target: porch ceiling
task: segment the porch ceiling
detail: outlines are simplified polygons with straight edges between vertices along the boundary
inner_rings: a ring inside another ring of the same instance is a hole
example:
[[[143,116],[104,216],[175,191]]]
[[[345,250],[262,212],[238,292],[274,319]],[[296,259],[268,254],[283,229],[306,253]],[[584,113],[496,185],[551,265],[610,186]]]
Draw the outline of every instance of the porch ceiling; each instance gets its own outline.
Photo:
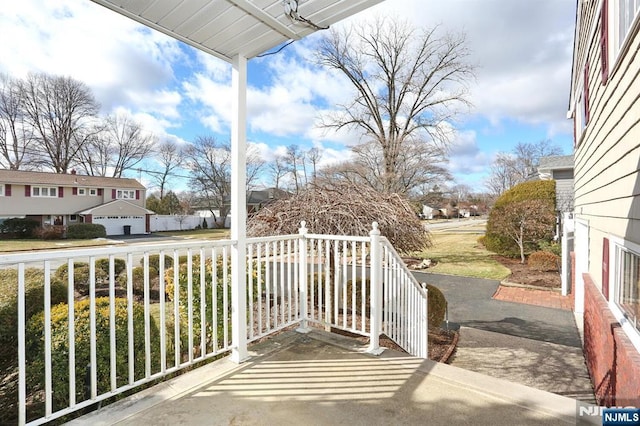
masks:
[[[290,40],[297,40],[319,29],[299,21],[295,21],[285,14],[284,0],[184,0],[178,2],[174,0],[91,0],[132,19],[215,56],[229,62],[237,55],[250,59]],[[319,27],[327,27],[384,0],[299,0],[298,15],[306,19]]]

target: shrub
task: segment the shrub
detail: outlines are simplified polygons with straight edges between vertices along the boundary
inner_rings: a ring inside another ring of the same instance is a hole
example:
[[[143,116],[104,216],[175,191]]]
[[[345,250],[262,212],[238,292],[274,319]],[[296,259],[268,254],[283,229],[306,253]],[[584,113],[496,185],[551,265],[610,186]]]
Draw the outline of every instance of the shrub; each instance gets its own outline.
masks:
[[[485,247],[486,247],[486,237],[487,236],[483,235],[477,238],[477,242],[480,246]]]
[[[97,260],[96,260],[95,264],[96,268],[102,270],[108,277],[109,271],[109,258],[102,258]],[[121,272],[125,270],[126,266],[126,260],[118,258],[114,258],[114,273],[117,277]]]
[[[72,224],[68,226],[67,231],[67,238],[72,239],[88,239],[95,238],[106,237],[106,231],[104,226],[100,224],[82,223],[77,224]]]
[[[538,247],[540,251],[545,251],[550,252],[558,256],[561,256],[562,250],[561,244],[555,241],[541,241],[538,243]]]
[[[501,227],[500,222],[504,215],[505,209],[513,204],[533,200],[541,200],[548,203],[550,212],[554,210],[555,202],[555,181],[552,180],[548,181],[533,181],[521,183],[506,191],[499,197],[490,213],[487,225],[487,230],[484,241],[485,247],[489,250],[498,254],[509,257],[518,257],[520,254],[520,248],[513,238],[506,234]],[[538,241],[528,241],[525,245],[525,253],[529,253],[536,250]]]
[[[538,271],[559,271],[560,257],[552,252],[544,251],[532,252],[528,259],[528,264],[531,269]]]
[[[440,289],[430,284],[427,284],[428,298],[428,327],[431,329],[440,327],[445,318],[447,307],[447,301]]]
[[[224,344],[224,321],[228,321],[229,328],[230,322],[231,309],[228,310],[226,319],[224,315],[224,298],[225,285],[229,304],[231,299],[231,262],[227,262],[227,280],[226,285],[224,279],[225,270],[222,256],[218,256],[216,260],[214,278],[214,264],[210,258],[205,260],[205,293],[206,297],[205,328],[207,346],[211,345],[215,338],[220,346]],[[186,333],[188,322],[188,265],[181,260],[178,271],[179,297],[178,301],[179,306],[182,348],[187,348],[187,337]],[[194,256],[192,272],[192,306],[194,342],[200,342],[201,332],[201,314],[200,310],[201,298],[200,264],[198,256]],[[165,291],[168,298],[175,303],[174,296],[175,283],[174,278],[174,267],[165,270],[165,280],[166,284]],[[247,272],[252,275],[254,301],[257,300],[258,295],[257,280],[258,266],[254,262],[252,271]],[[213,307],[211,301],[213,289],[212,282],[216,282],[216,324],[213,323]],[[266,273],[262,269],[262,277]]]
[[[56,240],[63,239],[65,235],[65,231],[64,226],[57,225],[53,226],[47,226],[36,228],[33,232],[33,234],[36,238],[44,240]]]
[[[74,282],[74,289],[81,295],[88,295],[90,288],[90,268],[88,263],[82,262],[74,262],[74,274],[73,278]],[[54,275],[55,279],[63,283],[68,283],[68,265],[66,263],[58,267]],[[108,273],[97,267],[95,268],[96,284],[100,284],[108,279]]]
[[[149,267],[154,268],[159,271],[160,269],[160,254],[153,254],[149,256]],[[168,255],[164,255],[164,264],[165,270],[171,268],[173,265],[173,258]],[[144,266],[144,258],[140,259],[140,264]]]
[[[17,338],[18,322],[17,313],[18,299],[17,295],[18,281],[18,271],[14,269],[2,269],[0,273],[0,368],[15,364],[17,360]],[[25,315],[27,319],[44,309],[44,271],[39,268],[26,268],[25,273]],[[67,284],[52,280],[50,295],[52,305],[67,301]]]
[[[137,266],[132,269],[132,280],[133,292],[140,295],[144,294],[144,282],[145,274],[143,266]],[[158,282],[158,270],[151,266],[150,265],[149,270],[150,288]],[[126,288],[127,284],[127,275],[125,270],[117,278],[117,282],[122,288]]]
[[[2,234],[2,238],[29,238],[33,236],[33,232],[40,226],[39,222],[31,219],[23,218],[9,218],[0,223],[0,234]]]
[[[68,352],[68,304],[59,304],[51,309],[52,373],[52,383],[54,410],[58,410],[68,406],[69,401]],[[76,397],[78,402],[87,399],[84,395],[86,368],[90,363],[90,299],[75,303],[75,351]],[[97,384],[98,394],[110,391],[110,305],[109,298],[96,298],[96,318]],[[27,377],[29,386],[36,390],[44,388],[44,314],[40,313],[29,320],[27,326]],[[117,298],[114,300],[115,310],[116,348],[116,373],[118,386],[125,385],[129,380],[127,299]],[[133,303],[133,326],[134,380],[144,378],[145,370],[144,309],[141,304]],[[159,332],[155,321],[150,317],[152,349],[152,373],[159,370]]]

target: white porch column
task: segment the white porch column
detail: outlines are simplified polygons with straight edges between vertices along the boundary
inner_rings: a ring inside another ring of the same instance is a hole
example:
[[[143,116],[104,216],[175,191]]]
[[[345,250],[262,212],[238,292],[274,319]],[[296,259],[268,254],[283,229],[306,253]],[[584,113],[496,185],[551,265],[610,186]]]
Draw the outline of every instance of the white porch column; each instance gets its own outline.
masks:
[[[308,333],[312,330],[308,326],[308,314],[307,310],[308,302],[308,285],[307,268],[308,264],[307,247],[307,240],[306,236],[308,231],[306,227],[306,222],[302,220],[299,230],[300,239],[299,242],[299,255],[298,259],[299,265],[299,305],[301,321],[300,327],[295,330],[300,333]]]
[[[232,284],[231,296],[232,334],[232,343],[234,347],[231,356],[232,361],[239,363],[247,359],[247,331],[246,270],[246,217],[247,213],[246,200],[246,137],[247,103],[246,98],[247,76],[247,61],[245,57],[239,55],[233,58],[232,69],[232,91],[234,95],[232,107],[231,148],[231,239],[238,242],[231,250]]]
[[[383,271],[382,264],[382,253],[380,239],[380,233],[377,222],[373,222],[372,227],[373,228],[370,232],[371,242],[370,287],[371,294],[370,319],[370,343],[367,352],[377,355],[381,354],[385,350],[379,346],[379,337],[382,331],[382,275]]]

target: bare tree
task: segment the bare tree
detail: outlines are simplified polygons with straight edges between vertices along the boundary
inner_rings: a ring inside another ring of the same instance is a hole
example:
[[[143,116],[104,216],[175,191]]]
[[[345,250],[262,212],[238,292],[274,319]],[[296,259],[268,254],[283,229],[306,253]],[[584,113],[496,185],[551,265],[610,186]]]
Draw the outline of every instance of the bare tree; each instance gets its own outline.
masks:
[[[285,177],[288,172],[288,170],[285,157],[281,155],[276,155],[273,161],[268,164],[268,171],[271,176],[273,184],[276,189],[279,189],[281,184],[281,180]]]
[[[132,169],[146,158],[153,150],[155,142],[153,135],[145,133],[142,125],[126,114],[107,116],[103,123],[97,124],[96,132],[82,145],[78,152],[78,164],[88,175],[95,176],[122,177],[123,173]]]
[[[405,141],[403,150],[399,154],[396,169],[396,190],[403,194],[411,194],[416,195],[424,188],[452,178],[445,165],[447,161],[444,150],[432,145],[410,141]],[[378,191],[385,192],[385,168],[383,154],[379,144],[375,142],[371,142],[358,145],[352,149],[354,159],[335,165],[330,166],[320,171],[323,179],[344,179],[355,184],[366,185]]]
[[[317,178],[317,172],[318,164],[322,157],[322,151],[316,147],[313,147],[308,150],[305,155],[308,159],[311,164],[312,170],[312,182],[315,182]]]
[[[230,210],[231,170],[231,149],[229,144],[221,143],[211,136],[198,136],[193,143],[185,149],[186,164],[191,173],[191,179],[192,189],[197,192],[212,214],[217,209],[221,215],[217,219],[223,224]],[[249,146],[247,154],[247,191],[252,187],[259,174],[264,163],[256,149]]]
[[[287,152],[285,158],[289,174],[290,174],[294,183],[294,187],[295,193],[299,193],[301,185],[300,183],[299,168],[302,161],[301,159],[302,153],[297,145],[294,144],[287,147]]]
[[[321,41],[316,55],[318,63],[343,73],[356,89],[356,96],[350,103],[340,106],[340,112],[325,117],[324,126],[328,128],[355,128],[360,130],[365,138],[379,144],[382,153],[383,171],[383,188],[385,192],[399,192],[400,186],[399,170],[400,158],[406,142],[410,141],[444,147],[449,143],[446,123],[454,119],[461,107],[469,107],[467,84],[473,77],[473,68],[467,61],[469,55],[463,35],[444,34],[440,36],[437,28],[422,30],[412,27],[408,22],[386,17],[379,17],[375,21],[358,25],[342,30],[331,30]]]
[[[34,130],[39,148],[45,155],[42,160],[43,166],[51,169],[57,173],[66,173],[78,156],[78,152],[82,147],[94,134],[93,126],[99,107],[90,89],[83,83],[69,77],[53,76],[41,73],[29,75],[22,85],[25,103],[25,111],[29,124]]]
[[[541,157],[557,155],[562,155],[562,149],[548,140],[542,140],[534,143],[520,142],[509,153],[499,152],[491,166],[491,172],[484,185],[495,195],[499,195],[505,191],[518,184],[525,181],[535,174]]]
[[[525,264],[525,247],[527,243],[535,243],[545,238],[550,238],[553,234],[556,217],[553,206],[550,203],[543,200],[526,200],[522,201],[510,203],[498,208],[499,212],[493,210],[492,215],[493,225],[502,234],[513,240],[520,249],[521,263]]]
[[[218,210],[220,215],[216,220],[221,219],[223,224],[230,210],[230,204],[226,202],[230,195],[231,185],[231,169],[230,146],[218,142],[213,136],[198,136],[192,144],[186,148],[185,153],[187,165],[191,173],[191,180],[192,188],[198,193],[208,209],[214,214],[214,210]]]
[[[17,170],[29,165],[30,152],[33,139],[31,128],[25,123],[24,106],[24,95],[22,89],[20,80],[15,79],[4,74],[0,74],[0,165],[12,170]]]
[[[178,169],[183,165],[184,161],[182,149],[174,142],[168,140],[159,145],[155,158],[160,165],[160,169],[157,171],[149,172],[151,178],[159,188],[159,197],[161,200],[164,196],[169,177]]]

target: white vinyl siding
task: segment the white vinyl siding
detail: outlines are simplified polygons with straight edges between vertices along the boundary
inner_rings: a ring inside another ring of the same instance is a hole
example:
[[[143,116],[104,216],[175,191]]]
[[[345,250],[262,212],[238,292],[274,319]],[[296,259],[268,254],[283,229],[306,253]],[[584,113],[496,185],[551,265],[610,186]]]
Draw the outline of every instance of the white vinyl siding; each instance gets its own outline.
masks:
[[[5,186],[4,184],[0,184],[0,197],[6,196],[5,195]]]

